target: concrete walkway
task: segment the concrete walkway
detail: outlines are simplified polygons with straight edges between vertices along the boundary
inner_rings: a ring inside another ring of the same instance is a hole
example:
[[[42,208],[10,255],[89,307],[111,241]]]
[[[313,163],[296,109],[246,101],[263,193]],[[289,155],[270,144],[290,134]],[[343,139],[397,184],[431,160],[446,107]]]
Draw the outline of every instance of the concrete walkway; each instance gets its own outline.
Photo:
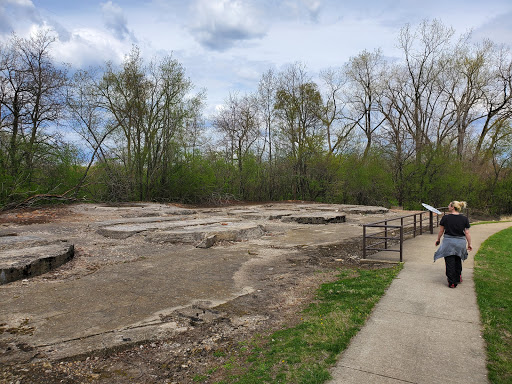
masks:
[[[481,333],[481,325],[473,278],[474,257],[482,242],[490,236],[512,225],[512,223],[482,224],[471,228],[473,250],[463,265],[463,282],[455,289],[449,289],[445,275],[445,265],[443,259],[433,263],[434,244],[437,234],[426,234],[404,242],[404,267],[375,308],[368,322],[356,336],[331,372],[333,379],[330,384],[366,383],[379,384],[420,383],[488,383],[487,377],[485,345]],[[396,260],[398,256],[395,252],[380,252],[370,258]]]

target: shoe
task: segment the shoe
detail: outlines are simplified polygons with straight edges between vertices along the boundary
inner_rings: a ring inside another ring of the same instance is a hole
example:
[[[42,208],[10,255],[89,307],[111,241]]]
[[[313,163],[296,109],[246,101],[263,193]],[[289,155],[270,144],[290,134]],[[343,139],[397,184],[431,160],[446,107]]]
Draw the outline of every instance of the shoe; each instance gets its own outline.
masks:
[[[457,286],[457,284],[451,283],[453,284],[449,284],[449,288],[456,288]]]
[[[461,274],[459,278],[459,283],[462,283],[463,281]]]

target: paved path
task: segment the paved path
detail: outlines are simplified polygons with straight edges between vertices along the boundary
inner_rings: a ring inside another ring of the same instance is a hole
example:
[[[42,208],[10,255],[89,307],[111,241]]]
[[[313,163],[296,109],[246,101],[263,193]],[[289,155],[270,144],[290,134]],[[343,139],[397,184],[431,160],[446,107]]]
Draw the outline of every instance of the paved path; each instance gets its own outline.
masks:
[[[438,233],[419,236],[404,242],[404,268],[393,282],[362,330],[358,333],[331,372],[333,379],[330,384],[370,383],[376,384],[425,383],[488,383],[487,376],[485,347],[481,332],[480,316],[477,304],[473,276],[474,256],[483,241],[493,234],[511,226],[512,222],[473,226],[471,230],[473,250],[463,265],[463,282],[455,289],[448,289],[443,259],[433,263],[434,243]],[[391,252],[381,252],[371,258],[396,259],[398,254]]]

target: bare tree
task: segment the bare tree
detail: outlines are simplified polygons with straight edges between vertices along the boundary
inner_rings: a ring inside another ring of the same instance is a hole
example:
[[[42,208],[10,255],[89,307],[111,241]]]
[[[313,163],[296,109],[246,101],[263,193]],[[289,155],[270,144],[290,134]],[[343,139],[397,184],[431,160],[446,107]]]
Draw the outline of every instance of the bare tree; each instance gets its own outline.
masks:
[[[383,87],[383,91],[379,96],[378,103],[381,113],[385,119],[382,125],[382,129],[379,135],[385,154],[386,152],[391,160],[392,175],[395,187],[395,196],[399,205],[402,206],[406,198],[406,189],[407,181],[406,166],[415,152],[412,138],[406,127],[405,109],[402,104],[401,90],[400,86],[402,82],[398,73],[393,73],[393,71],[401,72],[401,68],[396,67],[388,69],[386,78],[382,83]]]
[[[325,136],[322,132],[322,125],[319,118],[322,100],[317,84],[313,82],[307,73],[304,65],[297,63],[290,66],[279,75],[279,85],[276,97],[276,103],[275,107],[282,136],[287,144],[290,158],[293,159],[294,179],[292,187],[292,193],[295,199],[298,194],[304,196],[308,189],[307,172],[308,159],[315,153],[321,150]]]
[[[485,88],[493,81],[490,69],[494,47],[492,43],[487,41],[480,45],[471,45],[467,44],[468,34],[458,45],[448,60],[448,64],[444,72],[440,77],[440,84],[446,95],[446,105],[444,117],[439,120],[437,143],[440,144],[452,134],[456,136],[457,146],[457,155],[461,160],[465,149],[465,144],[468,128],[483,117],[482,105],[485,97]]]
[[[68,82],[67,72],[56,67],[50,55],[49,47],[56,40],[50,30],[44,30],[39,32],[29,40],[19,39],[15,39],[15,44],[16,48],[21,54],[23,63],[26,67],[29,74],[29,86],[28,111],[30,127],[30,133],[26,145],[25,156],[28,169],[32,171],[35,153],[34,148],[39,133],[50,124],[57,122],[61,115],[65,107],[65,92]]]
[[[116,126],[122,133],[123,142],[119,143],[119,157],[123,162],[128,176],[135,184],[138,200],[150,199],[153,189],[166,185],[169,171],[168,166],[173,157],[176,137],[184,137],[183,131],[197,116],[201,109],[203,95],[189,96],[193,88],[191,81],[186,77],[183,66],[171,57],[166,57],[157,62],[151,62],[147,65],[143,62],[138,48],[134,47],[123,63],[123,67],[119,70],[109,63],[100,86],[102,105],[111,114]]]
[[[28,182],[31,179],[35,164],[35,159],[38,154],[37,146],[49,145],[49,137],[44,136],[44,130],[59,120],[65,105],[65,91],[68,79],[66,70],[57,68],[50,55],[50,46],[56,40],[50,30],[42,30],[28,39],[21,38],[13,34],[7,46],[2,47],[1,72],[2,94],[2,125],[10,137],[9,150],[9,161],[12,177],[17,174],[23,158]]]
[[[244,160],[255,141],[259,138],[258,115],[258,106],[256,97],[246,95],[241,97],[236,94],[230,94],[224,106],[214,118],[214,125],[223,135],[224,142],[226,143],[229,160],[237,162],[239,177],[239,194],[244,197],[245,191],[243,173],[243,168]]]
[[[21,142],[20,137],[26,118],[27,112],[25,108],[25,102],[29,86],[29,82],[27,70],[23,67],[20,54],[15,50],[13,42],[15,38],[14,35],[8,45],[4,45],[0,47],[1,90],[2,94],[1,99],[1,128],[5,138],[2,141],[2,149],[6,153],[5,160],[5,167],[9,169],[9,173],[12,178],[17,176],[20,163],[20,150]]]
[[[274,128],[275,114],[274,107],[276,103],[277,81],[276,76],[273,70],[269,69],[262,76],[258,85],[258,101],[259,113],[264,129],[264,143],[262,153],[265,151],[265,147],[268,146],[268,161],[269,193],[269,197],[272,201],[273,195],[273,188],[271,187],[274,183],[274,163],[275,159],[274,148]]]
[[[323,105],[319,112],[319,117],[326,130],[326,139],[330,155],[340,150],[347,141],[357,124],[358,123],[345,118],[344,114],[347,101],[343,99],[347,79],[342,70],[330,68],[321,72],[320,76],[324,90]]]
[[[366,145],[363,157],[366,158],[371,147],[374,133],[381,126],[385,119],[379,110],[378,101],[382,87],[381,83],[385,67],[385,63],[379,50],[372,52],[364,51],[357,56],[350,59],[345,68],[345,72],[348,81],[347,100],[348,113],[347,118],[363,131],[366,137]]]
[[[475,153],[477,156],[481,152],[488,135],[499,125],[504,121],[512,117],[512,52],[507,48],[503,48],[496,49],[491,70],[491,79],[484,88],[483,105],[484,112],[482,128],[479,135]]]
[[[403,82],[399,86],[400,90],[397,96],[401,99],[400,104],[403,109],[404,123],[414,139],[417,161],[421,160],[422,151],[424,146],[431,143],[432,137],[432,131],[440,117],[439,106],[441,98],[442,90],[439,86],[439,77],[446,64],[447,58],[446,54],[451,42],[454,32],[452,28],[445,27],[441,22],[436,20],[430,21],[424,20],[414,33],[408,24],[400,30],[399,45],[404,54],[403,71],[398,78]]]
[[[99,157],[106,166],[109,167],[103,146],[105,142],[117,127],[114,121],[110,121],[108,112],[102,104],[99,92],[99,85],[97,80],[97,76],[93,70],[90,71],[80,70],[74,74],[71,86],[67,96],[67,101],[70,127],[82,138],[92,151],[88,164],[79,182],[75,187],[75,197],[82,187],[95,160]]]

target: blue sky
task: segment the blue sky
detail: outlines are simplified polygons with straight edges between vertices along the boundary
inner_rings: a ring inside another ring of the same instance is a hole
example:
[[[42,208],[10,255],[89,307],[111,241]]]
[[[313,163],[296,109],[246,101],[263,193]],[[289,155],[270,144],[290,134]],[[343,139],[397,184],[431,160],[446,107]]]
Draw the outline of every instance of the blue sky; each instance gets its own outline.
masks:
[[[489,38],[497,43],[512,44],[512,0],[436,0],[424,1],[389,0],[345,1],[323,0],[137,0],[100,1],[94,0],[0,0],[0,40],[5,40],[13,30],[20,36],[25,37],[39,28],[52,27],[59,36],[53,50],[55,59],[80,67],[102,64],[108,60],[119,63],[135,43],[147,59],[171,53],[185,66],[188,75],[197,88],[205,88],[208,96],[206,114],[214,113],[216,105],[221,104],[231,91],[255,92],[260,75],[270,67],[278,69],[289,63],[303,62],[312,74],[326,68],[339,66],[365,49],[371,51],[380,47],[386,56],[401,56],[395,47],[399,30],[407,23],[414,26],[424,19],[437,18],[460,34],[472,29],[474,40]]]

